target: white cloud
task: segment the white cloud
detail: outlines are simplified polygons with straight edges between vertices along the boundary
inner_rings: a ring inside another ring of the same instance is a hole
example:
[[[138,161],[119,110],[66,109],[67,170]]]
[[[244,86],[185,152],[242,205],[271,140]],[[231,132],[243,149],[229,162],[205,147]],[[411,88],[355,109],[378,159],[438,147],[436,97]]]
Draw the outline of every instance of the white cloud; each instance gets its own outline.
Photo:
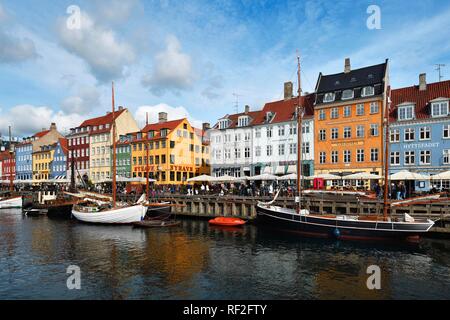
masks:
[[[180,90],[184,90],[192,86],[194,79],[191,57],[181,51],[181,45],[178,39],[175,36],[171,35],[166,38],[166,47],[165,51],[158,53],[154,60],[154,68],[151,74],[143,77],[142,82],[143,85],[149,88],[152,93],[158,96],[162,95],[167,91],[171,91],[177,94]]]
[[[82,11],[81,18],[81,29],[71,29],[67,28],[65,19],[60,19],[58,26],[58,35],[61,43],[67,50],[81,58],[88,64],[92,72],[99,81],[105,82],[124,77],[125,69],[136,61],[136,57],[133,47],[124,41],[120,41],[113,30],[103,27],[97,23],[86,13]]]
[[[69,113],[86,114],[93,110],[100,105],[100,95],[97,89],[93,87],[84,86],[78,89],[77,95],[72,96],[68,97],[62,101],[61,105],[61,109],[65,112]]]
[[[109,22],[114,24],[126,22],[132,14],[140,4],[139,0],[129,0],[125,1],[121,0],[110,0],[106,1],[102,0],[94,0],[94,5],[96,8],[95,12],[98,17]]]
[[[80,124],[83,120],[82,116],[75,114],[67,114],[61,111],[56,112],[47,106],[35,106],[27,104],[15,106],[8,110],[9,111],[0,110],[0,128],[6,128],[11,125],[15,136],[25,136],[33,134],[40,131],[44,128],[48,128],[52,122],[56,123],[60,132],[63,133],[68,133],[69,129]]]
[[[138,107],[135,113],[135,118],[141,128],[144,127],[146,120],[146,113],[148,113],[149,119],[149,123],[154,123],[158,122],[158,116],[159,112],[166,112],[168,115],[168,121],[175,120],[183,118],[187,118],[194,127],[202,128],[202,121],[193,118],[185,108],[181,106],[177,107],[173,107],[163,103],[151,106],[142,106]]]

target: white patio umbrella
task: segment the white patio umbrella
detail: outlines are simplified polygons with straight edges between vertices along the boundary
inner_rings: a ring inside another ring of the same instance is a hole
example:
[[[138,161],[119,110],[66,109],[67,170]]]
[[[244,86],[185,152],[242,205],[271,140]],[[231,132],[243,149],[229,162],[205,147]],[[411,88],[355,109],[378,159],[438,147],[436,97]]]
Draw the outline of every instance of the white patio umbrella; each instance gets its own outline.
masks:
[[[218,177],[213,177],[213,181],[212,179],[211,182],[226,182],[224,183],[233,182],[237,182],[245,180],[245,178],[239,178],[227,175],[222,176]]]
[[[357,173],[346,176],[345,176],[341,179],[348,180],[377,180],[383,178],[379,175],[377,175],[369,173],[363,172],[359,172],[361,173]]]
[[[186,181],[191,182],[210,182],[214,181],[215,178],[211,176],[203,174],[203,175],[198,176],[196,177],[190,178]]]
[[[392,180],[430,180],[430,176],[425,175],[413,172],[411,172],[406,170],[402,170],[389,176],[389,179]]]
[[[340,176],[335,175],[326,173],[323,174],[319,174],[308,177],[307,178],[307,179],[312,180],[318,178],[320,178],[326,180],[339,180],[343,178]]]
[[[293,180],[297,180],[297,174],[295,173],[290,173],[292,174],[289,174],[276,178],[281,181]]]
[[[254,181],[266,181],[277,180],[278,177],[274,175],[266,173],[263,173],[263,174],[250,177],[246,178],[249,180]]]
[[[431,176],[431,179],[434,180],[450,180],[450,171],[444,171],[446,172],[442,172],[438,174]]]
[[[33,182],[33,180],[14,180],[13,183],[16,184],[32,184]]]

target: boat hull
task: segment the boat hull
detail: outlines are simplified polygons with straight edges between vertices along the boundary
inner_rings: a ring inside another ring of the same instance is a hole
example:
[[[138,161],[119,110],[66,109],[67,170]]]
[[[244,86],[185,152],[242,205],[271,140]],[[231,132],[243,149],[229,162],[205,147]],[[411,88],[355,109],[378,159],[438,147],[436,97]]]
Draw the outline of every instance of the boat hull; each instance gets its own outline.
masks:
[[[141,221],[145,216],[147,209],[145,206],[139,205],[114,209],[97,212],[83,212],[78,210],[74,207],[72,210],[72,215],[78,220],[83,222],[99,224],[129,224]]]
[[[335,238],[345,240],[404,240],[411,241],[418,240],[420,236],[427,232],[433,225],[432,221],[421,223],[412,223],[376,221],[340,220],[329,218],[321,218],[320,216],[304,215],[299,215],[294,212],[296,211],[273,206],[267,207],[257,205],[257,221],[262,224],[295,232],[305,236],[328,238]]]
[[[161,204],[161,206],[150,206],[148,207],[146,215],[149,217],[154,217],[169,216],[172,214],[171,210],[171,206],[166,204],[171,204],[169,203],[165,204]]]
[[[12,198],[0,200],[0,209],[7,209],[18,208],[22,208],[23,204],[23,202],[22,197],[14,197],[16,198]]]
[[[72,214],[73,204],[68,204],[64,205],[50,207],[48,208],[48,212],[47,214],[49,218],[57,218],[66,219],[71,218]]]

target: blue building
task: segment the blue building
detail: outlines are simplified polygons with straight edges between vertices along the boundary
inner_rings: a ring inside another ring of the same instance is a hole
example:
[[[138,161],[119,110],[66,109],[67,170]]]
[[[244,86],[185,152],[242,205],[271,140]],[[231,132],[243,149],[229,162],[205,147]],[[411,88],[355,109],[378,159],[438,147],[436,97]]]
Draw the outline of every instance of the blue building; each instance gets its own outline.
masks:
[[[53,157],[53,161],[51,162],[50,169],[50,179],[65,179],[67,174],[67,153],[68,155],[67,140],[64,138],[59,138],[55,146]]]
[[[33,172],[32,171],[32,158],[33,146],[31,141],[25,139],[25,141],[17,145],[15,150],[16,158],[16,179],[21,180],[31,180]]]
[[[450,169],[450,115],[449,111],[450,91],[450,81],[427,84],[425,74],[421,74],[419,78],[419,85],[415,86],[392,90],[391,94],[390,133],[390,174],[403,170],[429,175],[433,175]],[[433,184],[440,188],[440,181],[405,181],[408,192],[429,190]],[[446,188],[450,187],[450,181],[444,181],[442,187]]]

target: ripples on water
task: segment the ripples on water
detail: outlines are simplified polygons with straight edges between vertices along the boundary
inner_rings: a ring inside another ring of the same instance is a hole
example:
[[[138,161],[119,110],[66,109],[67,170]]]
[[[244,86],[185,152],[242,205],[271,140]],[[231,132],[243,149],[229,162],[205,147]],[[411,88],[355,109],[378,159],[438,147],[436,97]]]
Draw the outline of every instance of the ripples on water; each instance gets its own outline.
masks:
[[[0,299],[350,299],[450,299],[450,241],[424,240],[418,245],[413,246],[342,242],[330,240],[307,239],[250,225],[236,229],[226,229],[209,226],[206,220],[183,220],[181,227],[172,229],[134,229],[129,226],[102,226],[81,224],[73,220],[52,220],[45,217],[35,218],[23,217],[20,211],[2,210],[0,214]],[[382,290],[369,291],[366,286],[366,267],[373,264],[380,265],[382,272]],[[67,277],[66,270],[69,265],[76,265],[81,268],[82,290],[68,290],[66,286]]]

